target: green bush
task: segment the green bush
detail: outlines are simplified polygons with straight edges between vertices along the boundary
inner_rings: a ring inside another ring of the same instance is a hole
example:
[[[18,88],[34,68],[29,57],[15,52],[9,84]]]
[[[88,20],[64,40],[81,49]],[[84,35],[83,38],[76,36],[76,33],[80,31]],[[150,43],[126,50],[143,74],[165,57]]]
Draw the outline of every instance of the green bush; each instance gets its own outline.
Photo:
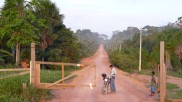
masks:
[[[112,63],[113,64],[120,69],[124,70],[128,72],[132,72],[132,70],[137,68],[138,66],[138,61],[137,57],[134,56],[136,56],[134,52],[131,51],[131,52],[128,50],[124,50],[120,52],[118,51],[116,51],[110,54],[110,58]],[[133,54],[133,56],[129,55],[132,54]]]

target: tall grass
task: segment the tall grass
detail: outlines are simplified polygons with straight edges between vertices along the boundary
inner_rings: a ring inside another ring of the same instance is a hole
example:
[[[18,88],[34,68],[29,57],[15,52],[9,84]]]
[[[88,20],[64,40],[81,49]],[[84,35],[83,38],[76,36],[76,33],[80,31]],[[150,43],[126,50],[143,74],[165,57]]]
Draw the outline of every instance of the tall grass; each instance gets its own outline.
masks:
[[[50,69],[52,70],[48,69],[44,69],[46,70],[42,69],[40,72],[40,76],[42,78],[39,80],[43,83],[47,83],[45,82],[51,83],[56,81],[62,78],[62,73],[60,68],[62,67],[55,69]],[[64,71],[64,76],[69,76],[67,75],[71,74],[71,72],[75,70],[79,70],[79,67],[75,66],[77,67],[73,66],[65,66]]]
[[[30,74],[26,74],[21,76],[13,77],[2,79],[0,81],[0,102],[37,102],[49,99],[51,96],[50,90],[37,89],[32,87],[31,88],[29,77]],[[41,70],[40,74],[41,76],[41,82],[50,82],[48,83],[54,82],[60,79],[61,79],[61,70]],[[71,71],[77,69],[75,70],[79,69],[75,67],[70,67],[66,69],[65,70],[65,76],[69,75]],[[27,85],[27,86],[26,90],[23,90],[22,87],[22,83],[26,83]],[[3,73],[5,74],[0,73],[1,74],[0,77],[3,77],[4,75],[13,74],[11,73]],[[18,71],[17,73],[19,73]]]
[[[43,90],[34,88],[30,86],[29,81],[29,74],[26,74],[26,75],[14,77],[4,79],[0,80],[0,102],[37,102],[42,99],[41,98],[40,96],[46,96],[43,98],[47,99],[49,95],[49,90]],[[27,88],[24,92],[22,88],[22,83],[26,83],[27,84]]]
[[[167,74],[171,76],[182,78],[182,69],[175,71],[168,71]]]
[[[8,71],[6,72],[5,70],[4,72],[0,72],[0,78],[6,76],[10,75],[11,74],[17,74],[22,72],[24,71]]]
[[[167,83],[166,87],[167,89],[167,98],[172,99],[182,99],[182,90],[175,84]]]

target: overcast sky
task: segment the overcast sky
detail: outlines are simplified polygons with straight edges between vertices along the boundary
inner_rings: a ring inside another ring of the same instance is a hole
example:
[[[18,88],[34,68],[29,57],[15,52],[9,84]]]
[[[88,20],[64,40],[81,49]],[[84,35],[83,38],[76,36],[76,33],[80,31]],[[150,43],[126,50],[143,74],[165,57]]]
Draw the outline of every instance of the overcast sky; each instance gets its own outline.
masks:
[[[65,15],[64,23],[67,27],[73,29],[71,30],[76,31],[78,29],[89,29],[94,32],[97,32],[101,34],[105,34],[109,36],[111,36],[113,31],[119,30],[121,31],[125,29],[129,26],[132,26],[140,28],[147,25],[156,26],[160,26],[165,25],[169,22],[174,22],[176,21],[178,17],[182,16],[181,9],[182,11],[182,0],[50,0],[55,3],[60,10],[60,13]],[[0,0],[1,6],[4,0]]]

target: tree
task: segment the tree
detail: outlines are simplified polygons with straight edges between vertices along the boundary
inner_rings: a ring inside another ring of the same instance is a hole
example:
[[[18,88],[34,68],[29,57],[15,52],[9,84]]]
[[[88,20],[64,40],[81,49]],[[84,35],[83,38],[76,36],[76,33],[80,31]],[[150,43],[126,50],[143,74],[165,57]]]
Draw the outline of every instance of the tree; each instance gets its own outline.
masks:
[[[180,40],[181,36],[180,38],[181,34],[181,29],[175,28],[166,28],[162,33],[160,37],[161,40],[165,41],[166,51],[167,49],[166,54],[166,67],[169,69],[173,68],[172,67],[171,62],[171,54],[175,52],[176,47],[181,43],[181,38]]]
[[[42,49],[40,52],[43,61],[45,60],[52,61],[56,61],[71,62],[78,61],[80,57],[80,52],[79,54],[80,49],[80,45],[77,40],[73,35],[73,31],[67,28],[66,27],[63,23],[63,19],[64,17],[60,12],[56,5],[49,0],[32,0],[30,3],[32,7],[32,12],[36,15],[40,22],[37,23],[36,26],[39,30],[38,32],[40,39],[40,48]],[[54,54],[59,55],[54,59],[53,60]]]
[[[36,27],[39,29],[37,33],[39,34],[40,40],[40,47],[42,50],[43,55],[42,56],[42,61],[46,60],[44,59],[45,55],[44,54],[45,50],[48,46],[53,44],[54,40],[58,37],[58,34],[57,34],[60,29],[56,29],[57,27],[58,26],[63,25],[63,15],[61,14],[59,14],[59,10],[54,3],[53,3],[49,0],[32,0],[30,3],[32,7],[32,11],[37,17],[38,20],[39,18],[39,22],[37,22]]]
[[[39,28],[38,34],[39,34],[41,44],[40,45],[41,48],[44,49],[49,45],[51,45],[56,38],[57,38],[57,34],[56,34],[59,30],[56,29],[54,28],[60,25],[63,25],[63,15],[61,14],[59,14],[59,10],[54,3],[53,3],[49,0],[32,0],[30,3],[32,7],[32,12],[38,17],[36,18],[40,20],[39,21],[36,25],[37,28]]]
[[[73,34],[74,34],[73,31],[69,30],[71,29],[65,28],[61,28],[59,32],[57,34],[58,38],[57,36],[57,40],[56,38],[55,41],[54,41],[52,46],[50,46],[51,49],[55,48],[59,48],[61,50],[58,52],[56,52],[60,54],[61,60],[61,61],[66,62],[76,62],[74,61],[78,62],[79,58],[80,59],[82,55],[81,49],[81,45]]]
[[[20,51],[21,45],[30,45],[31,42],[36,42],[38,38],[34,31],[38,30],[33,26],[33,24],[36,20],[36,18],[32,13],[30,10],[29,5],[25,0],[5,0],[5,4],[1,12],[1,24],[0,37],[2,38],[7,37],[10,39],[7,39],[7,45],[10,47],[16,47],[16,66],[19,66],[20,56]]]

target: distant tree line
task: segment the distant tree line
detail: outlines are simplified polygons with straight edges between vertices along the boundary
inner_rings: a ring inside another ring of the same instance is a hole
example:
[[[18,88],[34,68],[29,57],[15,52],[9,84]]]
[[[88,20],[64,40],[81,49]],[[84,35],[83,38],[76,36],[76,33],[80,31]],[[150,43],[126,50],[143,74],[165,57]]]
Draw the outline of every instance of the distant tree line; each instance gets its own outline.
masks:
[[[157,67],[157,66],[160,62],[160,53],[159,49],[160,45],[160,41],[165,41],[165,58],[166,68],[170,70],[174,70],[176,71],[182,69],[182,28],[180,24],[176,23],[172,25],[171,24],[166,26],[160,27],[145,26],[146,31],[142,31],[143,34],[142,39],[142,69],[146,69],[151,70]],[[139,30],[135,32],[133,32],[133,36],[128,38],[122,38],[125,36],[131,35],[131,34],[127,32],[131,32],[131,29],[127,29],[127,30],[122,32],[118,31],[114,33],[112,37],[105,45],[105,47],[109,53],[110,58],[112,63],[121,69],[129,72],[138,71],[139,55],[140,35]],[[182,21],[178,21],[176,22],[180,22]]]
[[[98,48],[101,43],[103,43],[104,40],[105,39],[99,36],[101,35],[95,32],[90,32],[92,31],[88,29],[84,29],[82,30],[78,29],[75,34],[76,38],[78,38],[79,43],[83,44],[82,45],[82,48],[84,49],[82,49],[84,56],[90,56],[94,54]]]

